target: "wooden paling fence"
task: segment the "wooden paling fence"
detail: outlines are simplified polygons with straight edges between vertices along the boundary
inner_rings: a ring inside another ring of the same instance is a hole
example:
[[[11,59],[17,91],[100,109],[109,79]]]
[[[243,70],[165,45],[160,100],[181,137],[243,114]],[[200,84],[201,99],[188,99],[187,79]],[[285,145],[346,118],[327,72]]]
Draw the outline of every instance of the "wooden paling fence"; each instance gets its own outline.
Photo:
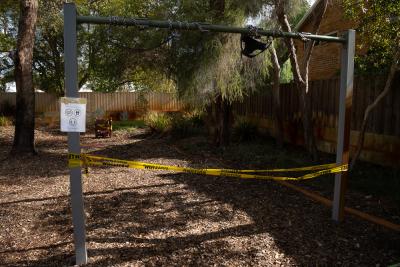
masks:
[[[312,102],[314,123],[318,127],[336,128],[337,124],[339,89],[339,79],[315,81],[310,82],[310,89]],[[400,137],[400,75],[398,75],[394,81],[392,90],[385,98],[371,113],[366,132]],[[376,77],[356,77],[354,83],[354,88],[352,114],[351,126],[352,130],[359,130],[362,123],[365,109],[376,97],[383,89],[385,85],[385,77],[380,76]],[[272,95],[270,89],[263,93],[259,92],[251,95],[240,102],[234,103],[234,107],[235,113],[242,116],[264,118],[273,118],[273,110]],[[282,118],[286,121],[298,121],[301,117],[299,106],[299,92],[293,84],[282,84],[280,92]]]
[[[183,105],[173,94],[156,92],[143,94],[139,93],[131,92],[101,93],[86,92],[80,93],[80,97],[87,99],[87,112],[95,112],[99,110],[102,110],[106,112],[119,111],[119,112],[126,111],[128,112],[135,111],[146,108],[146,109],[156,111],[178,111],[182,109]],[[60,107],[59,98],[54,95],[46,93],[36,93],[35,100],[36,105],[35,110],[38,113],[53,112],[59,112]],[[15,93],[0,93],[0,106],[6,101],[15,106]]]
[[[392,165],[400,165],[400,74],[394,81],[392,90],[378,106],[371,112],[364,147],[361,158],[365,160],[377,163]],[[143,94],[132,92],[104,93],[94,93],[80,93],[80,97],[87,98],[88,103],[87,108],[90,117],[95,117],[103,112],[110,114],[125,112],[136,114],[137,111],[149,110],[165,112],[182,110],[186,107],[184,102],[178,100],[173,94],[161,93],[151,93]],[[332,79],[310,82],[310,88],[313,111],[314,128],[319,150],[334,154],[336,148],[337,124],[339,89],[339,79]],[[365,109],[384,88],[385,77],[355,77],[351,126],[352,131],[350,141],[351,151],[355,148],[358,138],[358,131],[361,127]],[[233,104],[233,110],[236,115],[258,120],[260,128],[267,130],[270,134],[275,135],[272,96],[271,91],[267,89],[263,92],[257,92]],[[283,84],[280,91],[282,117],[284,121],[284,139],[292,143],[301,145],[303,141],[301,121],[301,113],[299,107],[299,92],[293,84]],[[36,112],[43,114],[45,124],[57,125],[56,121],[59,117],[59,98],[53,95],[45,93],[36,93]],[[0,111],[6,102],[15,106],[15,93],[0,93]]]
[[[135,111],[145,108],[156,111],[180,111],[186,106],[183,102],[178,100],[174,94],[156,92],[143,94],[134,92],[102,93],[86,92],[79,96],[88,99],[87,112],[95,112],[100,109],[106,112],[119,111]],[[313,117],[316,127],[324,127],[335,128],[337,124],[339,85],[339,79],[310,81],[310,91],[312,95]],[[372,133],[395,136],[400,136],[400,74],[395,80],[391,91],[371,114],[367,132]],[[365,109],[383,89],[386,78],[381,76],[375,77],[355,77],[351,126],[353,130],[359,130],[361,126]],[[257,92],[247,97],[242,101],[233,104],[235,113],[242,116],[273,119],[273,107],[271,91],[269,89],[264,92]],[[283,84],[280,91],[282,110],[282,116],[285,121],[299,121],[301,114],[299,108],[299,93],[293,84]],[[47,93],[36,93],[36,113],[59,112],[59,98]],[[15,93],[0,93],[0,106],[6,101],[15,106]]]

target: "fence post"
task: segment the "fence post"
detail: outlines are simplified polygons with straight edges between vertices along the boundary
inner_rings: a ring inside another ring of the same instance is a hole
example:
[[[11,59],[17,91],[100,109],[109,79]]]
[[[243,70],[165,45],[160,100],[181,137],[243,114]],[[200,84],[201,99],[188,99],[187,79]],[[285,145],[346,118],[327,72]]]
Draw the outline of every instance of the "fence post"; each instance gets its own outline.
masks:
[[[65,72],[65,81],[66,97],[79,97],[78,90],[77,76],[78,72],[77,63],[77,52],[76,7],[74,3],[64,3],[64,50]],[[78,265],[87,263],[86,235],[85,226],[85,218],[82,187],[82,182],[81,167],[70,168],[70,187],[72,211],[73,232],[75,249],[76,263]],[[80,132],[68,132],[68,152],[71,153],[80,154]]]
[[[349,160],[350,134],[350,127],[353,90],[354,70],[355,37],[355,30],[348,30],[345,35],[346,43],[342,45],[341,58],[340,92],[339,99],[339,116],[336,158],[336,163],[340,165],[348,164]],[[348,172],[342,172],[335,175],[334,195],[332,213],[332,219],[338,222],[343,220],[344,214],[345,193],[347,186],[347,182]]]

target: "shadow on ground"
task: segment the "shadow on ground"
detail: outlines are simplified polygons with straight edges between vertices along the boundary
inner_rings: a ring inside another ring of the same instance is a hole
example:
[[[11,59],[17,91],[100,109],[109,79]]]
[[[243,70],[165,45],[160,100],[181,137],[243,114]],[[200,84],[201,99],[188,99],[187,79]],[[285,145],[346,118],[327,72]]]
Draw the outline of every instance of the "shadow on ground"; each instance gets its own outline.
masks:
[[[257,265],[274,264],[271,260],[262,257],[275,257],[275,264],[286,264],[273,254],[273,249],[289,258],[292,265],[344,265],[369,266],[393,264],[400,260],[400,238],[398,234],[350,217],[345,222],[338,224],[332,222],[329,210],[278,184],[268,181],[243,180],[220,177],[208,177],[186,174],[154,174],[157,183],[143,186],[105,190],[100,192],[89,192],[85,194],[85,204],[88,213],[87,226],[90,266],[104,266],[122,264],[132,262],[153,265],[211,265],[215,263],[235,262],[239,265]],[[123,159],[173,159],[192,160],[185,156],[178,154],[162,140],[154,139],[144,139],[133,143],[98,150],[94,154]],[[52,199],[30,199],[24,200],[30,202],[51,200],[41,217],[41,227],[50,233],[54,231],[67,240],[72,236],[69,205],[65,196]],[[33,261],[19,260],[7,263],[11,265],[46,266],[68,265],[73,263],[70,243],[60,243],[59,245],[37,248],[45,252],[39,260]],[[203,221],[208,221],[211,229],[202,228],[195,231],[187,228]],[[240,249],[233,249],[230,242],[241,239],[246,245]],[[251,219],[239,222],[236,211],[241,211]],[[24,253],[28,251],[9,250],[0,252],[0,256],[5,253]],[[55,161],[60,162],[64,160],[62,155],[53,155]],[[23,201],[6,203],[2,205],[24,204]],[[56,164],[57,173],[66,169]],[[37,176],[43,173],[39,170],[32,170]],[[219,228],[212,228],[214,224],[219,224]],[[238,221],[233,225],[228,224],[233,221]]]

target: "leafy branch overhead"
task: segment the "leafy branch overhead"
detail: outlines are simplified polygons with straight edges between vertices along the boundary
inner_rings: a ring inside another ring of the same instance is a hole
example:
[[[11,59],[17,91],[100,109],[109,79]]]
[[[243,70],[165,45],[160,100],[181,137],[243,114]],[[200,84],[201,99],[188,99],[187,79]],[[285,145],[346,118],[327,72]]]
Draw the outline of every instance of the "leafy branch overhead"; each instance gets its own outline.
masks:
[[[248,91],[265,78],[267,73],[263,65],[267,57],[254,60],[254,64],[250,61],[242,60],[239,53],[240,49],[239,41],[233,36],[203,32],[179,33],[156,29],[132,28],[98,25],[83,25],[78,28],[78,41],[79,87],[87,86],[93,90],[109,92],[134,88],[138,90],[174,90],[176,84],[181,95],[208,94],[210,86],[217,88],[226,98],[231,100],[243,97]],[[163,1],[130,1],[126,0],[94,1],[76,0],[79,15],[88,15],[132,17],[142,17],[180,21],[197,21],[244,26],[249,16],[257,16],[270,13],[272,1],[240,1],[236,0],[222,1],[179,1],[175,0]],[[35,39],[33,69],[35,88],[62,95],[64,91],[63,62],[63,25],[62,10],[63,0],[48,1],[39,0],[38,23]],[[7,51],[15,50],[16,31],[19,12],[15,1],[8,0],[1,4],[2,12],[0,16],[0,46]],[[2,84],[13,79],[13,63],[7,53],[1,55],[1,70],[0,77]],[[305,1],[298,0],[299,4],[292,6],[306,9]],[[204,88],[197,92],[195,86]]]
[[[357,38],[359,38],[358,45],[359,50],[364,51],[363,55],[356,57],[356,65],[360,73],[385,73],[389,71],[395,51],[400,49],[400,5],[398,0],[376,0],[372,1],[344,0],[343,2],[347,17],[353,20],[359,25],[357,30],[358,32]]]
[[[367,1],[345,0],[344,5],[347,16],[357,22],[359,26],[358,30],[360,41],[358,42],[360,51],[363,51],[362,55],[357,57],[356,61],[358,69],[361,73],[387,73],[385,86],[378,96],[369,104],[365,111],[355,154],[353,157],[351,165],[353,167],[360,156],[363,149],[365,134],[369,120],[370,114],[381,101],[386,97],[392,88],[392,84],[396,74],[400,69],[400,6],[399,2],[394,0],[388,1],[383,0]]]

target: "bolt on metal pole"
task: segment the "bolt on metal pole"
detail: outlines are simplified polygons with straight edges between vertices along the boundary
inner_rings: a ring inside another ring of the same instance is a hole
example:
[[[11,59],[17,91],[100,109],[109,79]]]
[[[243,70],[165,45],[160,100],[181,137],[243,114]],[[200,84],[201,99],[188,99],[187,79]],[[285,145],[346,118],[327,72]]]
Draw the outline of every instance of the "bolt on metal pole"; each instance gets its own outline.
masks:
[[[67,3],[64,6],[64,47],[65,81],[66,97],[79,97],[78,91],[77,74],[78,76],[77,55],[77,35],[76,20],[77,14],[75,4]],[[81,167],[75,167],[70,169],[70,187],[72,211],[73,233],[75,249],[76,263],[78,265],[87,263],[86,235],[85,226],[85,219],[83,195],[82,184],[82,178]],[[69,153],[80,154],[80,132],[68,132],[68,149]]]
[[[339,100],[338,131],[336,157],[336,162],[338,165],[349,164],[350,142],[350,126],[353,91],[354,69],[355,39],[355,30],[348,30],[345,35],[346,43],[342,45],[341,58],[340,92]],[[332,213],[332,219],[338,222],[342,221],[344,217],[344,212],[345,192],[347,188],[347,184],[348,172],[340,172],[335,175],[334,195]]]

